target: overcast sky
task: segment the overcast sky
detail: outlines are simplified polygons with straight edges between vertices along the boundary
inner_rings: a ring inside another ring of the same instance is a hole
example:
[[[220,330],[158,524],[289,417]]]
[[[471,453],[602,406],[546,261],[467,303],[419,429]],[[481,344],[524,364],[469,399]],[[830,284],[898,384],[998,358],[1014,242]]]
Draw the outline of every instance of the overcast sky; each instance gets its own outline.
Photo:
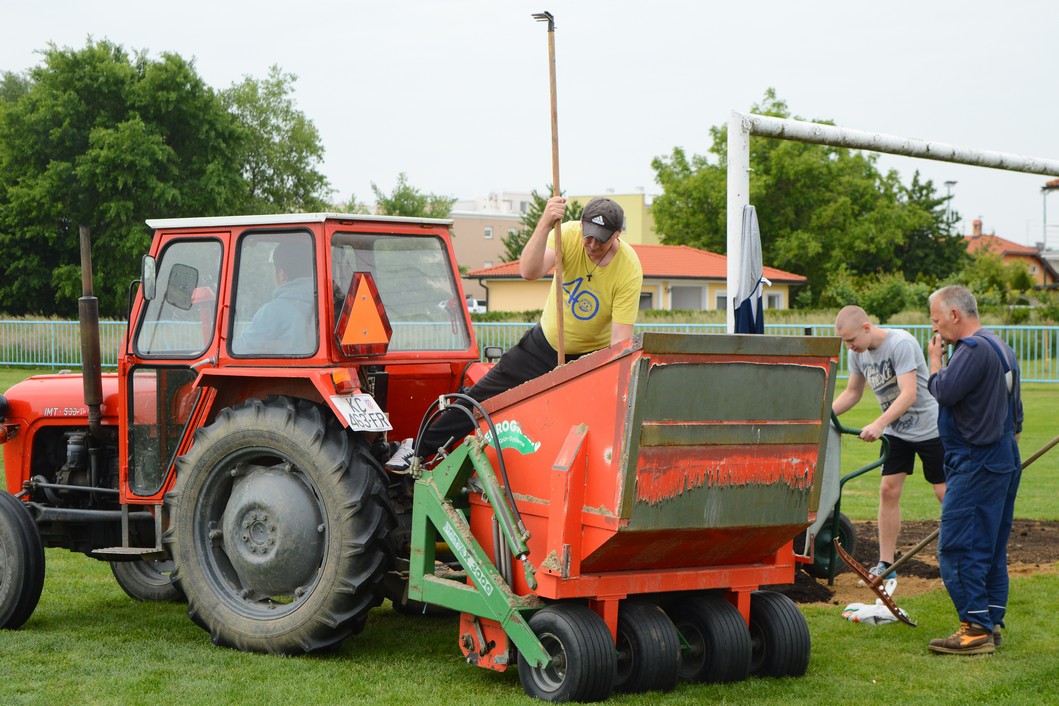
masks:
[[[798,118],[831,120],[845,127],[1059,161],[1059,92],[1056,87],[1059,4],[1052,0],[892,0],[888,2],[759,0],[755,2],[512,0],[390,0],[386,2],[194,0],[179,2],[38,0],[5,6],[0,34],[0,70],[20,72],[39,64],[47,43],[82,49],[89,35],[156,56],[166,51],[194,60],[199,74],[214,88],[225,88],[247,75],[264,79],[271,64],[297,76],[294,100],[319,129],[326,154],[322,169],[336,190],[335,200],[372,201],[371,182],[390,192],[400,171],[419,190],[470,199],[496,191],[541,190],[551,179],[547,25],[533,21],[531,13],[547,10],[555,14],[561,184],[566,193],[661,192],[649,163],[677,146],[704,155],[710,144],[709,127],[726,123],[731,110],[746,112],[773,86]],[[898,170],[906,184],[916,168],[945,194],[944,181],[955,180],[953,204],[965,233],[979,217],[985,230],[1028,245],[1042,240],[1043,207],[1041,187],[1050,177],[885,156],[881,166]],[[1048,201],[1049,245],[1059,249],[1059,195]]]

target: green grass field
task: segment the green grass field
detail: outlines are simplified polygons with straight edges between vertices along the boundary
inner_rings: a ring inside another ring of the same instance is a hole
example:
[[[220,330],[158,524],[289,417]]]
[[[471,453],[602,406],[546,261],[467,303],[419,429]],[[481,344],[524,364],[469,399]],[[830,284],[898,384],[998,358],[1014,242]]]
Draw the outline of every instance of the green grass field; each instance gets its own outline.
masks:
[[[0,631],[0,704],[147,704],[152,703],[219,704],[363,703],[382,704],[468,703],[479,704],[534,703],[523,695],[515,670],[500,674],[465,665],[457,645],[457,623],[451,618],[411,618],[395,613],[386,604],[373,612],[364,632],[330,654],[286,659],[213,647],[204,631],[191,623],[182,604],[133,602],[118,587],[105,564],[58,549],[48,549],[44,594],[34,615],[19,631]],[[1050,573],[1014,578],[1004,647],[994,656],[965,658],[933,656],[924,647],[930,638],[949,634],[957,623],[948,595],[939,590],[898,601],[920,625],[917,629],[898,624],[877,627],[850,623],[840,618],[841,606],[802,606],[814,644],[808,674],[798,679],[752,679],[737,684],[712,686],[682,684],[671,693],[613,697],[614,704],[821,704],[875,701],[898,704],[994,704],[1059,703],[1059,649],[1055,640],[1059,632],[1059,575],[1052,566]],[[1056,449],[1025,473],[1016,513],[1019,518],[1059,519],[1059,453]],[[1026,457],[1059,432],[1059,387],[1025,386],[1026,424],[1021,446]],[[842,508],[856,520],[875,518],[877,470],[848,484]],[[936,519],[938,506],[925,482],[917,476],[906,485],[905,518]],[[849,437],[843,443],[843,471],[847,472],[872,461],[879,448]],[[867,399],[842,418],[847,426],[860,427],[877,414],[874,399]],[[0,391],[32,371],[0,369]]]

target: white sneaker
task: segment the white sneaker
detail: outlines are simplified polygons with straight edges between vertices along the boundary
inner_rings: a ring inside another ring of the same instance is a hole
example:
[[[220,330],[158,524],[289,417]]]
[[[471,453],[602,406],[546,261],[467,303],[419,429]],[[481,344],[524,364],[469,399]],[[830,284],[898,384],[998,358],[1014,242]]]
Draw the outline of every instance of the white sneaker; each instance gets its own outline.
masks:
[[[386,469],[393,471],[404,471],[410,468],[414,455],[414,441],[411,437],[402,441],[395,452],[385,464]]]

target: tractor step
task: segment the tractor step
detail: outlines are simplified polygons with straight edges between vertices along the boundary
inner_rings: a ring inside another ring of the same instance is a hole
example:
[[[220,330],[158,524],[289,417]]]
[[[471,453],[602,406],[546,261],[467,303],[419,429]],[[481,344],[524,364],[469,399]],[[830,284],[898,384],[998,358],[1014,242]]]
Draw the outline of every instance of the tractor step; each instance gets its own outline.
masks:
[[[156,560],[168,558],[168,553],[164,550],[153,547],[126,547],[119,546],[115,547],[103,548],[93,550],[90,554],[96,558],[105,559],[136,558],[144,560]]]

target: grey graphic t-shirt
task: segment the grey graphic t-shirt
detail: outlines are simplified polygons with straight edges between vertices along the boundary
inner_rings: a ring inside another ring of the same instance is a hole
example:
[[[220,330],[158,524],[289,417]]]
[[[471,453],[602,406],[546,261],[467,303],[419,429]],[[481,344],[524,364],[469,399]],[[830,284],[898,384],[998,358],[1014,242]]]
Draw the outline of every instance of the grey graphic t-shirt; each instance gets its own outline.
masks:
[[[901,417],[886,427],[884,432],[908,441],[921,441],[937,437],[938,405],[927,386],[929,375],[922,349],[914,337],[904,330],[889,329],[888,334],[879,348],[858,353],[850,350],[848,354],[850,374],[861,374],[874,392],[883,411],[887,409],[900,394],[897,377],[912,370],[916,371],[916,401]]]

